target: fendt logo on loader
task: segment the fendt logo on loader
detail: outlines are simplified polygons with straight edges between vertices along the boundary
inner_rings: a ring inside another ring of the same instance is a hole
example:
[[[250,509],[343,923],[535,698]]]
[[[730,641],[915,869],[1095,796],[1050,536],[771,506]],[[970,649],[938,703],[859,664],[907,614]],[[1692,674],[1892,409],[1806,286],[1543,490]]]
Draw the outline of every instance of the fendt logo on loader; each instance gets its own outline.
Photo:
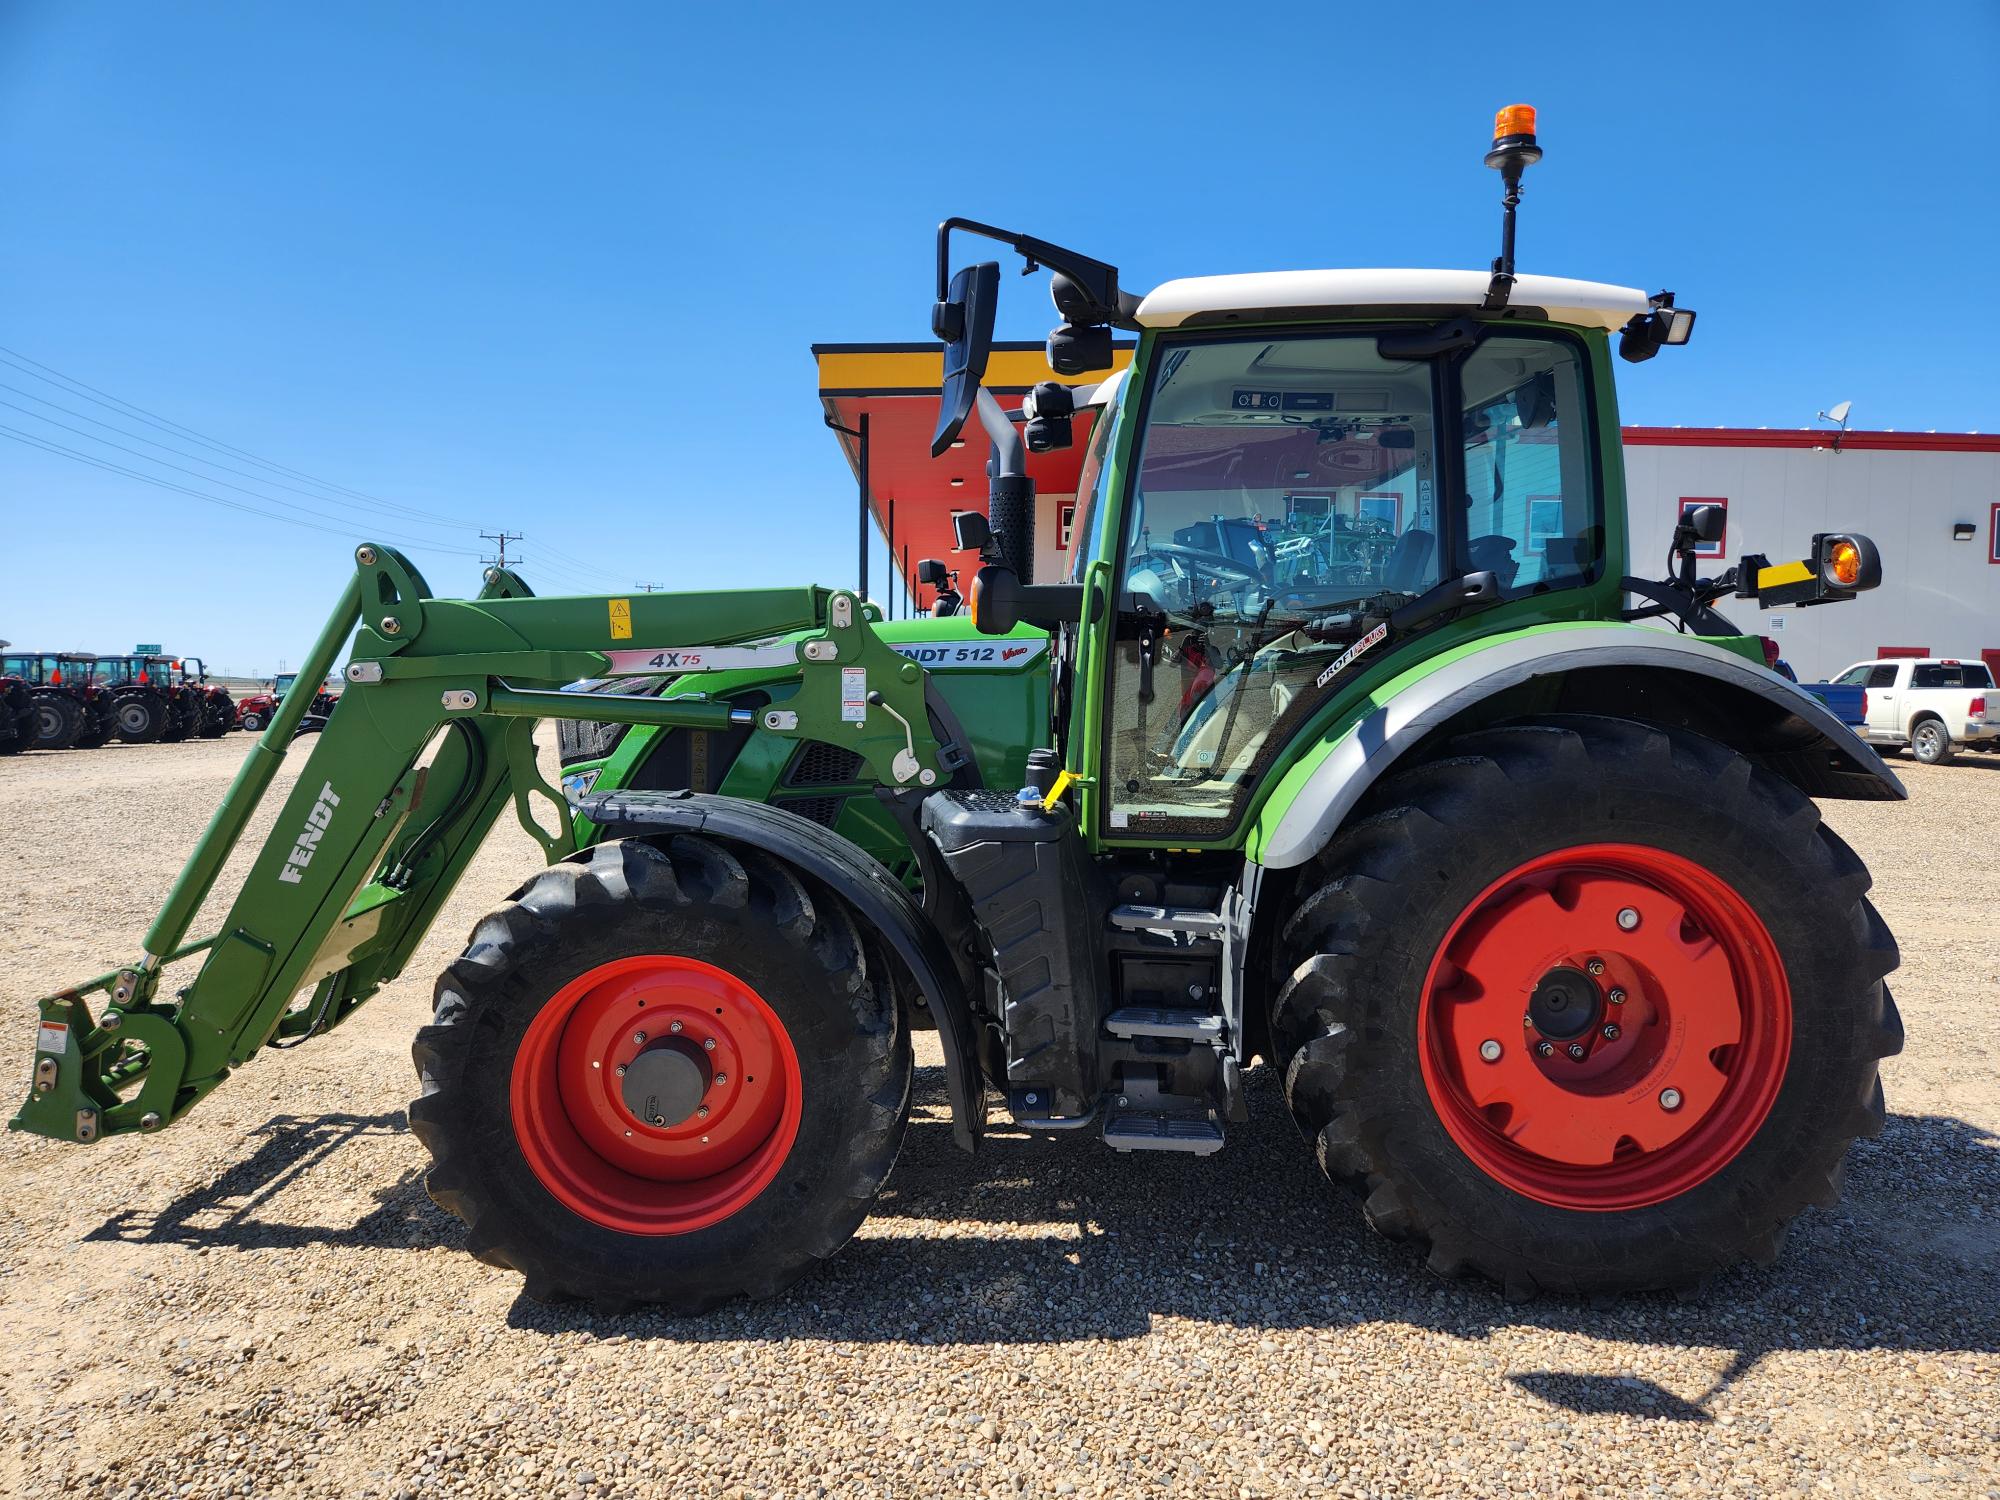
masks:
[[[301,880],[304,868],[309,865],[324,831],[330,822],[332,810],[341,801],[329,782],[325,783],[308,817],[279,876],[282,882],[298,884]]]

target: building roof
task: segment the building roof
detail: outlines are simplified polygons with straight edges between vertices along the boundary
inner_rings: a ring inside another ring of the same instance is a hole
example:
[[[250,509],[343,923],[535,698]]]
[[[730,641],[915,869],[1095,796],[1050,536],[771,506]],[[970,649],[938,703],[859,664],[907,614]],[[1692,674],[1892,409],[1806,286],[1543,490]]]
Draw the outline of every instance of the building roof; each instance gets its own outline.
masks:
[[[1202,322],[1257,321],[1309,312],[1341,312],[1370,309],[1448,313],[1481,306],[1492,274],[1482,270],[1342,269],[1285,271],[1186,278],[1165,282],[1144,297],[1136,318],[1145,327],[1177,327],[1197,319]],[[1650,307],[1647,295],[1638,289],[1561,277],[1520,274],[1510,295],[1513,307],[1539,309],[1553,322],[1615,330]]]

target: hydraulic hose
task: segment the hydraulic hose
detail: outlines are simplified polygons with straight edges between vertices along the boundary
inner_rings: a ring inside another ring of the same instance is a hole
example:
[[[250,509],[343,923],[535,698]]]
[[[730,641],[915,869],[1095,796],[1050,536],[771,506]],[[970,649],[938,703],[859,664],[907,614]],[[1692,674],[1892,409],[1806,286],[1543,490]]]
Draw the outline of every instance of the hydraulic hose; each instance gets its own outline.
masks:
[[[417,835],[394,866],[382,878],[382,884],[398,890],[405,889],[414,877],[414,867],[442,835],[445,829],[461,816],[483,783],[486,767],[484,742],[468,719],[454,719],[448,726],[464,745],[467,758],[467,770],[450,804]]]

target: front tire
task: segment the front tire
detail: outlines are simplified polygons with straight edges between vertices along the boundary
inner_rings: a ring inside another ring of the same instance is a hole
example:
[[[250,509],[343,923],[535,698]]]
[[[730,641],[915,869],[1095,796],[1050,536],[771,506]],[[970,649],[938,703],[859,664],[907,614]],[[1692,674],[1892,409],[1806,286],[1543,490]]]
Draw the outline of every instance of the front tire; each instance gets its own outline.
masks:
[[[1793,786],[1700,736],[1617,720],[1578,717],[1482,731],[1388,782],[1324,854],[1280,940],[1288,977],[1274,1005],[1272,1029],[1292,1110],[1329,1174],[1365,1184],[1367,1218],[1380,1232],[1429,1244],[1431,1267],[1445,1274],[1479,1270],[1519,1298],[1544,1290],[1595,1294],[1693,1285],[1744,1260],[1769,1264],[1800,1209],[1838,1200],[1847,1145],[1884,1123],[1877,1060],[1901,1049],[1902,1026],[1882,978],[1897,964],[1895,942],[1867,900],[1867,870]]]
[[[468,1224],[470,1250],[483,1261],[520,1270],[530,1297],[582,1296],[614,1305],[643,1301],[694,1314],[736,1295],[773,1296],[842,1247],[865,1217],[901,1146],[913,1066],[886,953],[865,935],[838,894],[768,855],[686,835],[661,848],[634,840],[602,844],[539,874],[475,929],[469,949],[437,981],[434,1023],[420,1031],[413,1051],[424,1090],[409,1110],[413,1129],[434,1158],[426,1184],[434,1200]]]

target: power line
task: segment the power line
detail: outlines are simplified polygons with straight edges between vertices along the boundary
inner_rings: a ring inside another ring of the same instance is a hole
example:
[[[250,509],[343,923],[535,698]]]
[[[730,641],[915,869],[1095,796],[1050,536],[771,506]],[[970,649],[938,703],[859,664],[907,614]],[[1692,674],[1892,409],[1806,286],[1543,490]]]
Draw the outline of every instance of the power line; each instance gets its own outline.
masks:
[[[361,501],[367,500],[445,524],[468,527],[476,523],[395,504],[375,495],[322,479],[239,448],[119,398],[5,346],[0,346],[0,360],[39,378],[61,385],[90,401],[162,430],[176,433],[199,444]]]
[[[271,478],[215,461],[103,421],[7,383],[0,381],[0,390],[5,390],[120,435],[221,471],[257,479],[264,483],[325,503],[340,505],[357,503],[344,501]],[[0,406],[7,406],[48,424],[115,448],[122,446],[77,429],[11,402],[0,401]],[[457,523],[425,520],[401,507],[390,505],[370,506],[413,524],[426,524],[460,530],[465,529]],[[148,457],[130,449],[122,449],[144,458]]]
[[[649,594],[663,589],[664,585],[654,582],[635,582],[632,586],[635,590]]]
[[[350,526],[363,526],[370,531],[381,531],[372,518],[350,518],[314,510],[223,480],[141,453],[136,450],[29,411],[13,402],[0,401],[0,407],[16,410],[59,429],[79,435],[113,449],[131,454],[147,462],[240,492],[260,500],[322,520],[338,522]],[[401,539],[416,545],[433,545],[428,540],[402,534]],[[397,533],[381,532],[392,537]]]
[[[480,538],[497,542],[498,557],[482,557],[482,563],[492,564],[504,569],[510,564],[506,554],[506,548],[509,541],[519,541],[524,539],[521,534],[508,532],[503,529],[495,533],[479,532]],[[516,566],[521,561],[517,557]]]
[[[221,497],[100,459],[61,445],[48,442],[35,435],[0,424],[0,433],[33,447],[161,488],[262,518],[347,538],[352,538],[353,528],[347,525],[335,526],[272,513],[225,497]],[[404,538],[409,544],[440,553],[461,556],[477,556],[471,549],[447,547],[420,538]]]

